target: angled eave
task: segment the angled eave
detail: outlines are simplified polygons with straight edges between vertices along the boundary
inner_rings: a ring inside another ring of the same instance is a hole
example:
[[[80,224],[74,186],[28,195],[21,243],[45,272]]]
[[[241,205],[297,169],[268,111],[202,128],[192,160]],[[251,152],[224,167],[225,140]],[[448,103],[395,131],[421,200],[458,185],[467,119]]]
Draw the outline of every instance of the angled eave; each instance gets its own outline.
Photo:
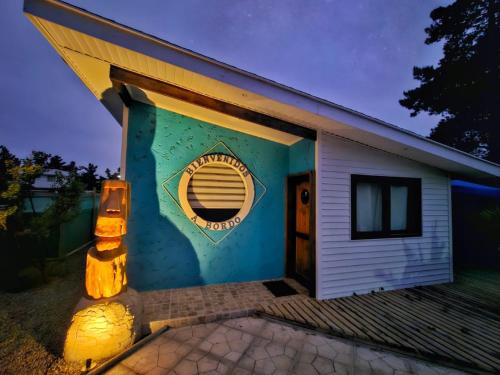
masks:
[[[113,89],[109,74],[111,65],[180,87],[278,119],[310,129],[321,130],[439,168],[455,176],[479,178],[500,176],[500,166],[430,140],[424,137],[362,114],[195,53],[157,38],[59,1],[51,0],[25,0],[24,10],[29,18],[100,101],[120,120],[121,100]],[[285,144],[292,144],[301,138],[294,135],[281,132],[210,111],[145,90],[146,102],[203,120]]]

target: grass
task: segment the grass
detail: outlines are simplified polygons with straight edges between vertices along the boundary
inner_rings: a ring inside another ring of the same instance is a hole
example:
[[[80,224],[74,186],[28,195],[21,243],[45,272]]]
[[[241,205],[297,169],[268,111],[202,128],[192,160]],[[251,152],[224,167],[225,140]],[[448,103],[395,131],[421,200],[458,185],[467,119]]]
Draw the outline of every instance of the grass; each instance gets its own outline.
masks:
[[[85,251],[81,251],[67,258],[67,272],[65,276],[51,278],[48,283],[36,288],[17,293],[0,292],[0,374],[62,374],[66,375],[79,374],[79,369],[72,368],[63,361],[62,357],[65,334],[70,323],[74,307],[83,295],[84,289],[83,285],[85,264]]]

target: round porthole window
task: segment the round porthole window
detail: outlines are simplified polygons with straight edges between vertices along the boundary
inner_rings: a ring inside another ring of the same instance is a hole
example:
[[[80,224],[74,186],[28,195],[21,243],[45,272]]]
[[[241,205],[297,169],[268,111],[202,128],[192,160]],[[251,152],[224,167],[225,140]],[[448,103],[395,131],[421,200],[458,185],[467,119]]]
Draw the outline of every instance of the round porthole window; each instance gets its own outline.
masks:
[[[251,174],[245,165],[238,159],[229,155],[216,153],[202,156],[190,163],[181,176],[178,193],[181,207],[190,220],[197,225],[206,229],[218,231],[230,229],[240,224],[248,214],[252,206],[254,198],[254,187]]]

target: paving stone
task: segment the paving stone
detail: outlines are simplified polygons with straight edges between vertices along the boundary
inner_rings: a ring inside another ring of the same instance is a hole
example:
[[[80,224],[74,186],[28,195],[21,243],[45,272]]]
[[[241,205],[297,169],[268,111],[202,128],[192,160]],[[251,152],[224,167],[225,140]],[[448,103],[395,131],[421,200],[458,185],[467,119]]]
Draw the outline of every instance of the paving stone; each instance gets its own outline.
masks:
[[[383,357],[383,355],[381,352],[375,351],[369,348],[359,347],[358,347],[356,351],[357,358],[358,357],[369,361]]]
[[[431,366],[425,363],[421,362],[412,361],[410,364],[413,373],[420,375],[441,375],[440,371],[436,371],[437,366]]]
[[[239,329],[253,335],[260,333],[263,327],[266,322],[262,319],[258,319],[251,317],[243,317],[245,318],[240,318],[227,321],[224,324],[229,326],[233,328]]]
[[[187,344],[181,344],[175,351],[175,352],[178,356],[182,357],[189,353],[193,348],[193,347]]]
[[[236,367],[233,371],[232,374],[235,375],[250,375],[251,373],[251,371],[240,367]]]
[[[410,369],[409,365],[405,359],[390,354],[383,356],[383,361],[387,363],[389,366],[395,370],[406,371],[410,371]]]
[[[278,342],[282,342],[286,343],[292,339],[297,339],[301,340],[305,337],[305,333],[301,331],[298,331],[288,326],[282,325],[276,323],[268,322],[261,332],[261,336],[267,339]]]
[[[347,343],[336,339],[329,338],[327,341],[327,344],[332,347],[335,352],[339,354],[352,354],[353,352],[353,346],[351,343]]]
[[[244,369],[251,371],[253,371],[255,367],[255,362],[256,360],[248,355],[243,355],[240,359],[238,363],[238,366]]]
[[[207,356],[202,358],[197,361],[198,369],[199,372],[204,372],[213,371],[217,369],[219,364],[219,361],[213,358]]]
[[[107,375],[136,375],[137,373],[132,370],[124,365],[122,364],[118,364],[118,365],[114,367],[105,373]]]
[[[294,349],[296,348],[290,347],[287,343],[287,346],[285,348],[285,355],[290,358],[295,358],[297,354],[298,350]]]
[[[351,354],[346,354],[340,353],[342,354],[337,354],[334,360],[335,362],[336,363],[340,363],[349,366],[353,363],[353,355]]]
[[[230,341],[228,344],[232,352],[242,353],[248,348],[250,341],[243,338],[240,340],[238,340]]]
[[[207,338],[206,340],[211,343],[214,344],[225,342],[227,341],[226,334],[226,333],[229,329],[228,327],[220,326],[218,326]]]
[[[394,371],[394,369],[385,362],[382,358],[378,358],[370,361],[370,366],[372,367],[372,371],[374,374],[381,375],[392,375]]]
[[[273,362],[273,361],[267,358],[264,359],[256,360],[254,370],[255,368],[255,372],[262,374],[267,375],[273,374],[276,369],[276,367]]]
[[[216,372],[219,374],[229,374],[230,372],[230,371],[234,365],[234,364],[229,361],[225,360],[223,360],[219,362]]]
[[[317,346],[307,342],[305,342],[302,347],[302,351],[308,353],[318,354],[318,351]]]
[[[146,373],[157,366],[158,358],[158,353],[156,349],[152,350],[144,350],[146,349],[151,349],[147,347],[133,354],[137,355],[129,362],[127,361],[130,357],[123,361],[124,365],[130,368],[136,372],[140,374]]]
[[[183,359],[174,369],[174,373],[178,375],[197,375],[198,373],[197,366],[196,362],[191,361],[186,359]]]
[[[357,345],[354,352],[354,346],[348,342],[320,335],[315,335],[283,325],[254,318],[240,318],[219,323],[204,324],[169,330],[124,360],[107,373],[113,375],[128,375],[141,374],[156,375],[168,373],[177,374],[224,374],[228,373],[243,374],[301,374],[384,375],[406,375],[411,374],[424,375],[466,375],[458,371],[438,366],[386,352],[376,351],[366,347]]]
[[[358,373],[367,374],[371,374],[372,372],[370,364],[370,362],[364,359],[358,358],[356,358],[354,365],[354,370],[356,374]]]
[[[158,350],[161,356],[167,353],[173,353],[178,349],[181,344],[173,339],[171,339],[167,341],[163,341],[161,345],[158,346]]]
[[[232,362],[237,362],[241,357],[242,353],[236,352],[230,352],[224,356],[224,358]]]
[[[252,345],[247,351],[246,354],[249,357],[255,360],[259,360],[267,358],[269,358],[269,355],[265,349],[265,347],[263,346]]]
[[[328,343],[328,339],[322,336],[310,334],[307,334],[305,338],[305,342],[318,346],[323,345]]]
[[[313,367],[316,369],[319,374],[329,374],[333,372],[334,371],[333,362],[332,360],[319,356],[317,356],[312,363]]]
[[[165,369],[169,369],[173,368],[180,358],[178,354],[174,352],[170,352],[166,353],[160,354],[158,359],[157,366],[162,368]]]
[[[330,345],[326,344],[322,345],[317,347],[317,354],[321,356],[332,360],[336,358],[338,354]]]
[[[231,352],[231,348],[229,346],[227,342],[220,342],[222,343],[213,344],[210,350],[210,353],[220,357],[223,357]]]
[[[273,357],[281,355],[284,355],[285,351],[285,345],[284,343],[276,342],[269,342],[265,347],[266,352],[269,354],[269,357]]]
[[[295,350],[296,351],[302,350],[302,348],[304,344],[304,340],[300,338],[291,338],[287,343],[287,348],[291,348]]]
[[[145,374],[147,375],[166,375],[171,374],[171,370],[169,369],[165,369],[160,367],[156,367]]]
[[[193,336],[192,327],[190,326],[187,327],[179,328],[174,336],[176,340],[181,341],[186,341],[192,338],[193,338]]]
[[[284,370],[284,371],[288,370],[292,367],[293,363],[293,360],[285,355],[278,355],[280,356],[275,356],[271,358],[272,362],[273,362],[276,369],[279,370]]]
[[[313,362],[317,355],[316,353],[306,352],[301,352],[299,356],[299,362],[310,364]]]
[[[303,362],[299,362],[295,367],[293,370],[294,373],[298,375],[311,375],[318,374],[315,368],[310,364],[305,363]]]
[[[352,374],[351,370],[352,366],[347,364],[341,363],[334,361],[334,370],[335,368],[334,374],[345,375],[360,375],[357,373]]]

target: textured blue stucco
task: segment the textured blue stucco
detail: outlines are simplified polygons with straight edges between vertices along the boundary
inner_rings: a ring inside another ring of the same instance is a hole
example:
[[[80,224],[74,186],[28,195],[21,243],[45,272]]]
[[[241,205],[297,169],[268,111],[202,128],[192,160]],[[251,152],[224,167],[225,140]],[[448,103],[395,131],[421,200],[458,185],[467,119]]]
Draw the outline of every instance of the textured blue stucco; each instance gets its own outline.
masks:
[[[310,171],[315,169],[315,142],[311,140],[307,139],[303,139],[289,147],[289,174],[294,174],[306,172]]]
[[[284,276],[284,188],[285,176],[289,174],[289,147],[217,126],[147,105],[134,102],[129,111],[126,178],[132,185],[132,198],[127,240],[129,252],[128,269],[129,283],[131,287],[142,290],[183,287],[187,286],[277,278]],[[224,142],[247,166],[250,170],[265,186],[267,191],[239,226],[217,245],[208,240],[190,220],[162,187],[162,183],[219,141]]]

